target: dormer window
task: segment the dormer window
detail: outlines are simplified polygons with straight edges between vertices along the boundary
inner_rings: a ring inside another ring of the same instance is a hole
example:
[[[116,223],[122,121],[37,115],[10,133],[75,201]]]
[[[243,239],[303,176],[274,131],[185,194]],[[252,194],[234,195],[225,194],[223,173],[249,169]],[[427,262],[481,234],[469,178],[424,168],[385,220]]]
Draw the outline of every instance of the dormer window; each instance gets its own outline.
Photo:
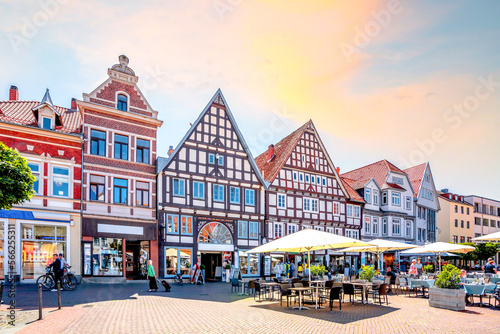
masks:
[[[43,129],[53,130],[52,129],[52,118],[42,117],[42,122],[41,124]]]
[[[127,96],[123,95],[124,94],[119,94],[117,98],[117,109],[123,111],[127,111],[128,100]]]

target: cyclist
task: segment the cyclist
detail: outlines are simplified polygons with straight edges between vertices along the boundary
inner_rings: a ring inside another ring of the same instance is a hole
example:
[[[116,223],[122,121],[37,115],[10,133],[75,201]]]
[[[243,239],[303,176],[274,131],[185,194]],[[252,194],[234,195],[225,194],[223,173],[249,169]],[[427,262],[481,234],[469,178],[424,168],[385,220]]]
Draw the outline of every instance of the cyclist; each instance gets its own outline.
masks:
[[[68,265],[67,261],[64,258],[62,253],[59,253],[59,259],[61,263],[61,270],[64,271],[64,270]]]
[[[58,283],[57,283],[58,281],[60,285],[59,285],[62,289],[62,275],[63,271],[61,269],[61,262],[59,258],[58,259],[58,254],[55,254],[53,255],[54,261],[48,266],[53,269],[52,270],[54,274],[55,281],[56,287]],[[51,291],[57,291],[56,289],[52,289]]]

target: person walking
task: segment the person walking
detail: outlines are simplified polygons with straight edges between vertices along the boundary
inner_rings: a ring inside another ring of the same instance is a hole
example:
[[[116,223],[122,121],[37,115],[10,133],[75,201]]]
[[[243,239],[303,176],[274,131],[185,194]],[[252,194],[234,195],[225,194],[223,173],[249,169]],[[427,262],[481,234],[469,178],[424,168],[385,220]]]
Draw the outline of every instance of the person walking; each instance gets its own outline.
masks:
[[[147,271],[149,282],[149,292],[152,292],[153,288],[156,292],[158,289],[158,288],[156,280],[155,272],[154,268],[152,264],[152,260],[148,260],[148,266]]]

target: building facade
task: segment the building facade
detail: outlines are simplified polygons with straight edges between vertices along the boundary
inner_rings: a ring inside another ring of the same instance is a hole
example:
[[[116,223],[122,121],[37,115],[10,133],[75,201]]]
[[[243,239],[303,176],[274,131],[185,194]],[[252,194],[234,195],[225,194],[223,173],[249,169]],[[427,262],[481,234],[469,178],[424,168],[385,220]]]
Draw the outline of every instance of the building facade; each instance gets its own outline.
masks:
[[[474,232],[474,237],[478,237],[484,235],[500,231],[500,201],[495,200],[479,196],[473,195],[464,196],[465,201],[473,206]]]
[[[262,271],[259,254],[247,254],[248,250],[261,244],[264,234],[264,195],[265,183],[249,150],[225,99],[219,89],[204,109],[175,149],[171,149],[169,158],[158,158],[158,215],[160,226],[160,276],[171,277],[176,274],[189,275],[191,266],[195,263],[205,266],[206,280],[219,279],[222,275],[222,268],[228,264],[240,269],[242,276],[260,276]]]
[[[271,241],[300,230],[309,228],[333,233],[359,239],[361,224],[362,199],[358,198],[351,201],[350,197],[312,122],[308,122],[275,145],[270,145],[267,152],[263,153],[256,158],[256,162],[265,179],[270,185],[266,193],[266,239]],[[312,257],[311,261],[320,263],[333,261],[340,265],[347,263],[358,265],[358,254],[349,254],[337,253],[330,251],[316,251]],[[272,266],[279,261],[286,261],[297,262],[304,259],[291,254],[287,260],[284,254],[271,254]]]
[[[146,274],[147,260],[151,259],[157,270],[158,266],[157,220],[156,215],[156,183],[157,129],[163,124],[158,118],[158,112],[151,107],[138,87],[138,78],[128,65],[129,59],[125,56],[119,56],[119,63],[108,69],[108,79],[88,94],[83,94],[83,101],[75,101],[84,121],[83,132],[83,196],[82,219],[82,273],[84,277],[114,277],[131,279],[144,278]]]
[[[439,240],[439,231],[436,227],[436,214],[440,209],[440,203],[429,163],[428,162],[403,170],[408,175],[414,191],[415,233],[416,238],[415,239],[416,244],[421,245],[425,244],[425,242],[435,242]]]
[[[439,200],[441,210],[437,214],[437,241],[458,243],[471,242],[474,237],[474,209],[473,205],[465,201],[464,196],[450,193],[446,190],[446,192],[439,192],[438,200]]]
[[[81,132],[82,118],[73,103],[71,109],[54,106],[48,88],[41,101],[20,101],[17,87],[11,86],[9,94],[9,101],[0,101],[0,141],[18,152],[22,157],[26,158],[36,180],[34,187],[35,194],[29,202],[14,206],[11,210],[0,210],[0,279],[4,278],[9,269],[5,266],[9,252],[5,251],[7,243],[15,248],[15,266],[14,270],[22,282],[32,282],[45,273],[45,266],[55,253],[62,253],[77,275],[81,272],[80,264],[81,250],[79,245],[81,224],[80,216],[81,202]],[[15,231],[15,245],[11,244],[8,238],[8,231]]]

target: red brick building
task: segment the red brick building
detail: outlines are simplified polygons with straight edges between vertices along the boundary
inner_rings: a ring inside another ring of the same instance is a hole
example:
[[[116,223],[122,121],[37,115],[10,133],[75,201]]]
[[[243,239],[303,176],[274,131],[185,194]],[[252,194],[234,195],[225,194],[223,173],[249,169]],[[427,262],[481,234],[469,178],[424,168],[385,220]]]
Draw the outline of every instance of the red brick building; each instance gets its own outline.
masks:
[[[4,265],[7,261],[7,253],[4,244],[7,240],[7,230],[14,230],[16,238],[15,250],[16,262],[15,270],[22,282],[30,282],[45,273],[45,265],[54,253],[63,253],[64,257],[73,267],[73,272],[80,274],[81,254],[80,241],[81,177],[81,138],[82,118],[74,103],[70,109],[54,106],[48,88],[41,101],[20,101],[17,87],[11,86],[8,101],[0,101],[0,141],[17,151],[28,160],[28,164],[37,180],[34,186],[35,194],[31,200],[10,210],[0,210],[0,280],[8,272]]]
[[[162,126],[162,121],[158,120],[158,112],[152,109],[137,85],[138,78],[129,66],[127,56],[119,56],[119,63],[108,69],[108,79],[89,94],[83,94],[83,101],[75,101],[83,117],[83,159],[84,163],[83,180],[82,253],[83,261],[82,275],[87,276],[111,276],[132,279],[144,277],[148,258],[152,260],[158,270],[158,232],[156,214],[156,136],[158,127]]]

